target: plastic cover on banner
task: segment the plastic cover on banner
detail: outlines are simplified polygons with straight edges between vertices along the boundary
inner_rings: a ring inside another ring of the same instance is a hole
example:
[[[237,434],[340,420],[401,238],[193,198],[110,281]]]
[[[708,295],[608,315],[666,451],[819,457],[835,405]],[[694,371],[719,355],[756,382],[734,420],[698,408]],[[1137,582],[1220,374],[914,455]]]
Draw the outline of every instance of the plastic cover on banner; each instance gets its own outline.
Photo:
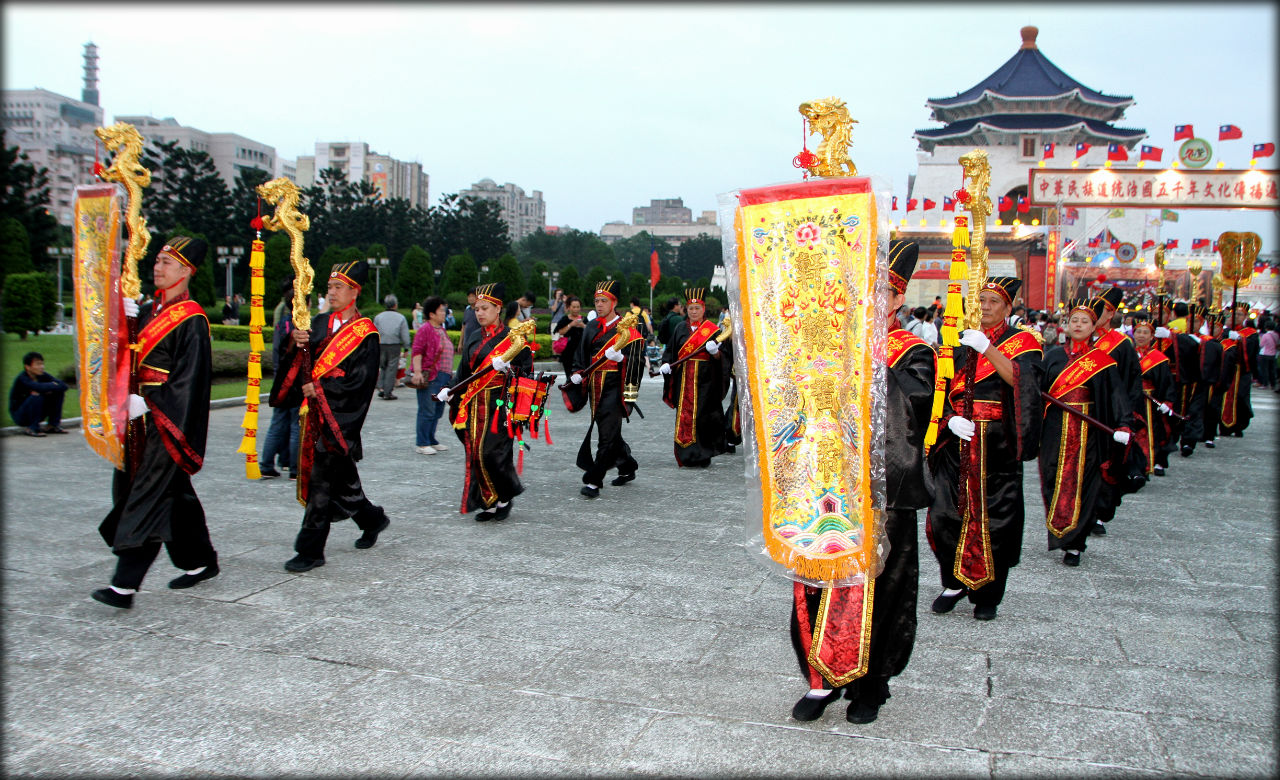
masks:
[[[745,450],[748,491],[746,525],[748,549],[781,575],[814,586],[836,587],[863,583],[881,573],[886,553],[884,444],[887,259],[889,240],[887,187],[859,177],[824,179],[730,192],[719,197],[721,225],[734,226],[723,241],[730,310],[735,323],[733,352]]]
[[[130,359],[120,283],[123,212],[126,201],[124,189],[117,183],[78,186],[75,190],[72,276],[75,298],[77,374],[82,420],[81,428],[90,448],[119,469],[124,469],[124,437],[127,424],[127,403],[129,391]]]

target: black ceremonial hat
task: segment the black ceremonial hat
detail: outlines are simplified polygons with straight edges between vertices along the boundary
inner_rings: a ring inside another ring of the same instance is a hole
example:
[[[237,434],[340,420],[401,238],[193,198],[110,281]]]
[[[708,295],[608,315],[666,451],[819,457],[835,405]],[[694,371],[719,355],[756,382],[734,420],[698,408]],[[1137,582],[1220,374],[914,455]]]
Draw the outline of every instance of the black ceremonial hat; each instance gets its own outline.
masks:
[[[1097,297],[1105,301],[1112,309],[1118,309],[1123,300],[1123,292],[1118,286],[1110,286],[1099,293]]]
[[[992,276],[987,278],[981,289],[994,291],[1003,297],[1007,304],[1012,305],[1013,300],[1021,285],[1021,280],[1015,277],[1009,276]]]
[[[369,271],[368,263],[364,260],[358,260],[349,262],[333,264],[329,279],[338,278],[353,287],[363,287],[367,282]]]
[[[889,283],[897,293],[904,294],[918,260],[919,247],[916,242],[895,239],[890,243],[889,256]]]
[[[697,287],[684,289],[684,293],[686,300],[686,305],[690,303],[705,303],[706,292],[705,288]]]
[[[619,282],[615,280],[607,280],[598,283],[595,289],[595,295],[604,295],[612,299],[616,303],[618,299]]]
[[[165,243],[160,251],[169,254],[194,270],[202,264],[207,253],[207,243],[200,239],[183,236],[174,236]]]
[[[495,305],[500,307],[504,304],[506,297],[505,288],[505,284],[501,282],[493,282],[477,286],[475,290],[477,298],[485,300]]]
[[[1068,317],[1076,310],[1086,311],[1095,323],[1102,317],[1104,311],[1105,303],[1101,297],[1096,297],[1092,298],[1075,298],[1068,302]]]

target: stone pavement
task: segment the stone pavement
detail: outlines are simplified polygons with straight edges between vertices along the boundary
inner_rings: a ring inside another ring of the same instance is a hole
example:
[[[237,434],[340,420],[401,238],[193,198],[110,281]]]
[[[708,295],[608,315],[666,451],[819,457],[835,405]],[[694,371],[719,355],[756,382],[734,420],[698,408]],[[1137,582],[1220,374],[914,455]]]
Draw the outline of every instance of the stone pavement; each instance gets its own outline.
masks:
[[[1080,569],[1068,569],[1045,546],[1035,465],[1028,463],[1026,547],[996,621],[980,624],[963,605],[947,616],[929,613],[939,574],[921,533],[920,631],[911,661],[876,723],[848,724],[841,704],[807,725],[788,718],[804,689],[788,640],[789,583],[754,563],[742,549],[743,457],[726,455],[705,471],[680,471],[670,454],[673,413],[660,402],[658,384],[646,381],[640,398],[647,417],[623,428],[642,466],[636,482],[583,500],[574,456],[588,419],[557,409],[551,418],[552,448],[537,442],[525,460],[525,493],[506,522],[481,524],[458,514],[462,477],[460,446],[430,457],[413,452],[414,394],[374,403],[365,431],[364,485],[393,521],[373,550],[354,550],[355,526],[336,524],[323,567],[299,576],[283,571],[302,513],[288,480],[246,482],[238,455],[240,410],[213,411],[207,464],[196,480],[224,573],[188,591],[165,589],[175,571],[162,554],[129,612],[90,601],[89,591],[106,584],[115,561],[95,531],[109,504],[110,469],[77,436],[3,439],[4,775],[372,775],[695,775],[1256,776],[1276,774],[1276,395],[1256,392],[1258,416],[1244,439],[1221,439],[1218,449],[1175,459],[1169,474],[1126,501],[1108,536],[1091,540]]]

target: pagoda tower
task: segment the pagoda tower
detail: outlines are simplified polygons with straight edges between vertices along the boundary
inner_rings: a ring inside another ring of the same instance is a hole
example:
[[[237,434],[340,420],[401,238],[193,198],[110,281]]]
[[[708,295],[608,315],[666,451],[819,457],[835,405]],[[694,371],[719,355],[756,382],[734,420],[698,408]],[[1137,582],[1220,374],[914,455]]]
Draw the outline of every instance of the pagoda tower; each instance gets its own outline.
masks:
[[[917,173],[909,183],[909,199],[916,199],[918,209],[904,216],[913,240],[920,240],[918,233],[942,232],[941,221],[954,215],[941,210],[942,204],[963,184],[959,157],[975,148],[986,150],[991,167],[991,191],[1000,224],[991,234],[992,274],[1012,273],[1030,283],[1045,270],[1032,268],[1037,251],[1043,257],[1044,225],[1055,217],[1036,207],[1021,213],[1016,210],[1019,198],[1026,198],[1030,170],[1041,164],[1047,144],[1055,144],[1053,156],[1045,162],[1045,167],[1066,168],[1075,160],[1077,143],[1091,147],[1078,161],[1081,168],[1103,167],[1109,144],[1118,143],[1131,152],[1130,161],[1137,161],[1136,145],[1148,135],[1144,129],[1120,127],[1115,124],[1135,102],[1132,96],[1108,95],[1081,84],[1061,70],[1040,51],[1036,43],[1039,28],[1028,26],[1021,28],[1021,44],[1014,55],[981,82],[951,97],[927,99],[932,119],[943,123],[943,127],[916,130],[913,136],[919,144]],[[1158,213],[1129,209],[1125,215],[1112,215],[1111,210],[1082,208],[1060,215],[1064,239],[1076,241],[1078,258],[1099,250],[1087,250],[1087,239],[1101,232],[1107,237],[1101,248],[1106,251],[1112,238],[1140,246],[1144,240],[1158,237]],[[1035,306],[1044,294],[1027,296],[1027,304]],[[922,208],[926,198],[939,205],[928,212]],[[1009,198],[1009,208],[999,209],[1000,198]],[[935,230],[920,230],[922,218]]]

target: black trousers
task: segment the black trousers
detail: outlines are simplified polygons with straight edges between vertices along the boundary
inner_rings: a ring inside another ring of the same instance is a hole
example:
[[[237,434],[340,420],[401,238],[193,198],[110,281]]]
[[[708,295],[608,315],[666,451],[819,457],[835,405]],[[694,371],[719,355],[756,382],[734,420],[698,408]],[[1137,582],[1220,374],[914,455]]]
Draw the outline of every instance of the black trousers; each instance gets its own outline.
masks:
[[[639,463],[632,457],[630,448],[621,435],[624,418],[621,403],[616,401],[616,395],[612,398],[607,390],[602,396],[600,406],[595,412],[595,424],[598,435],[598,445],[594,458],[590,457],[590,436],[584,442],[578,456],[578,465],[585,470],[582,479],[584,484],[601,486],[609,470],[617,468],[619,475],[635,474]]]
[[[382,508],[372,504],[364,494],[355,462],[350,456],[326,452],[316,452],[311,471],[308,497],[301,528],[295,542],[295,552],[312,559],[323,558],[331,523],[350,517],[363,532],[379,527],[386,515]]]
[[[994,580],[979,588],[968,592],[968,600],[975,605],[997,605],[1001,603],[1007,582],[1009,567],[1002,565],[998,557],[993,560]],[[934,552],[939,561],[941,581],[944,588],[960,590],[967,587],[954,576],[954,547],[940,545]]]
[[[217,564],[217,558],[201,511],[199,518],[174,519],[171,525],[173,539],[167,542],[149,541],[140,546],[116,550],[117,564],[111,584],[119,588],[138,589],[150,567],[157,557],[163,544],[174,566],[184,571],[192,570],[204,566],[211,566]]]

